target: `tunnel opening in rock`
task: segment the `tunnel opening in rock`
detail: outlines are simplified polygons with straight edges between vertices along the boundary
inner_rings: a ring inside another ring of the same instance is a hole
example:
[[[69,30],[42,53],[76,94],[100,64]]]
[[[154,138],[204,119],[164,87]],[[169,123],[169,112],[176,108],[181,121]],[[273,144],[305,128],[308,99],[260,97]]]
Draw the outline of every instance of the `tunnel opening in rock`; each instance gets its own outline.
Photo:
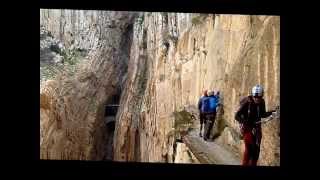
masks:
[[[110,97],[111,98],[107,100],[104,106],[104,119],[106,126],[106,142],[105,148],[106,148],[104,160],[113,160],[113,139],[115,127],[116,116],[118,111],[121,93],[120,91],[116,94]]]

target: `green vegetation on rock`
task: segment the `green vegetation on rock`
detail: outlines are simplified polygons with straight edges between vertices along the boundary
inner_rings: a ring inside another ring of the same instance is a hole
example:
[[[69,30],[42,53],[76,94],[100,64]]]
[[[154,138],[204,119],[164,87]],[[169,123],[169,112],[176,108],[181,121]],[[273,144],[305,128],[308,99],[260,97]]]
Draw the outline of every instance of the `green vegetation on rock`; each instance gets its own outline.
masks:
[[[173,112],[174,120],[174,129],[170,131],[167,135],[168,136],[173,136],[177,139],[180,139],[182,135],[189,131],[192,124],[193,124],[193,120],[191,117],[191,113],[188,112],[184,110],[181,111],[177,111]]]
[[[50,79],[54,79],[58,74],[64,72],[69,75],[72,76],[76,71],[76,66],[86,54],[86,50],[79,49],[71,50],[61,50],[56,47],[52,47],[54,52],[55,52],[59,53],[62,57],[62,58],[61,62],[56,63],[52,63],[45,65],[42,66],[40,70],[41,70],[41,78],[44,80]]]
[[[205,18],[209,15],[207,14],[201,14],[198,16],[193,17],[191,21],[192,21],[192,25],[198,25],[204,22]]]

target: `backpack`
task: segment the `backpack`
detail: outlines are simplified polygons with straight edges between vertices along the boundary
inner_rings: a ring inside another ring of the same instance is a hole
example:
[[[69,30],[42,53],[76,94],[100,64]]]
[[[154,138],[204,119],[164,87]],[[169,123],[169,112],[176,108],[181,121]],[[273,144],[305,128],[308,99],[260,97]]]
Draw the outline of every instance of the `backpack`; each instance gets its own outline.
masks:
[[[202,104],[201,111],[205,113],[209,113],[217,111],[216,110],[217,104],[217,100],[214,96],[210,96],[208,97],[204,97],[202,100]]]
[[[248,118],[246,117],[248,117],[250,113],[251,99],[249,96],[244,98],[243,98],[240,100],[238,109],[235,114],[235,120],[239,122],[239,123],[243,123],[244,120]],[[248,104],[248,111],[246,112],[240,112],[240,108],[243,107],[247,102]],[[243,114],[243,113],[247,113],[248,114]]]
[[[237,111],[235,116],[235,120],[241,123],[243,123],[243,121],[247,121],[250,116],[251,112],[251,106],[253,105],[253,101],[252,96],[248,96],[245,98],[241,99],[239,104],[240,104],[238,111]],[[245,106],[246,103],[247,105],[247,109],[244,113],[244,111],[240,112],[240,107]]]

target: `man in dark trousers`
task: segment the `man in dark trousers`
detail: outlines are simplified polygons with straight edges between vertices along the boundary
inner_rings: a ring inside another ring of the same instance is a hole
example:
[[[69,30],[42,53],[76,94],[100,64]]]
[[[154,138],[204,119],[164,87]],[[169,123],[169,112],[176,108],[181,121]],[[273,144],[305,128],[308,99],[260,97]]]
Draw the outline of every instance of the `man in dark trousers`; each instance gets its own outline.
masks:
[[[204,122],[205,126],[204,131],[204,140],[207,141],[210,137],[210,133],[215,121],[216,115],[216,109],[218,105],[219,104],[215,95],[214,96],[214,91],[212,91],[208,93],[208,97],[204,97],[202,100],[202,104],[201,108],[204,116]]]
[[[257,85],[252,88],[252,94],[244,98],[240,102],[240,106],[235,115],[235,119],[240,123],[240,127],[244,140],[245,145],[245,149],[243,157],[242,165],[247,166],[256,166],[259,158],[261,140],[262,136],[261,125],[259,122],[261,118],[265,118],[271,115],[275,111],[266,112],[265,102],[263,98],[263,86]]]
[[[205,90],[202,97],[199,99],[198,105],[199,113],[200,125],[200,129],[199,136],[202,137],[202,131],[204,120],[204,115],[202,111],[202,102],[205,97],[208,97],[207,90]]]

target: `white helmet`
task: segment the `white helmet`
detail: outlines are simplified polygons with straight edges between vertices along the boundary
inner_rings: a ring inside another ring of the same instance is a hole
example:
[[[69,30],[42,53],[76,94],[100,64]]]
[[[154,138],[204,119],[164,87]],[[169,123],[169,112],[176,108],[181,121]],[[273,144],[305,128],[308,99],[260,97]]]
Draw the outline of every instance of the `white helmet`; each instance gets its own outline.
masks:
[[[258,96],[262,97],[263,95],[263,87],[261,85],[257,85],[253,87],[252,90],[252,95],[254,96]]]

